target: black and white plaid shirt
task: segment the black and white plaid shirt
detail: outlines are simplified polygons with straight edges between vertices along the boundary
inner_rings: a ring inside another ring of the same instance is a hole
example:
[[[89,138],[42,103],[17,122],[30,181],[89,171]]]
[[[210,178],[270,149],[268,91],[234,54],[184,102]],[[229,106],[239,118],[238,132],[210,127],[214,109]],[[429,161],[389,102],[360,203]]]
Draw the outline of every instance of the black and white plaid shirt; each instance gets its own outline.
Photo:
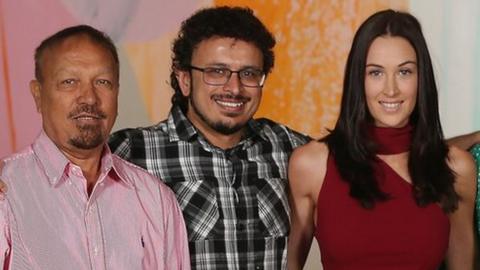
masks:
[[[247,136],[233,149],[223,150],[210,144],[194,127],[178,107],[173,107],[168,119],[152,127],[119,130],[112,135],[109,143],[112,151],[121,157],[144,168],[161,179],[174,190],[183,212],[188,232],[192,269],[222,270],[227,269],[286,269],[286,249],[289,230],[289,208],[287,194],[287,162],[293,149],[305,143],[309,138],[267,119],[249,120]]]

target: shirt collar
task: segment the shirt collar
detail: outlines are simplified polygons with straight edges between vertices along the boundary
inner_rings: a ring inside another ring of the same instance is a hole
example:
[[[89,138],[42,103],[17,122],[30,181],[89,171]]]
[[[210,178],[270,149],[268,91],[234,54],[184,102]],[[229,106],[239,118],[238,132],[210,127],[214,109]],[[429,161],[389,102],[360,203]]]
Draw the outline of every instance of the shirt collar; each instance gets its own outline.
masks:
[[[179,106],[174,105],[171,110],[168,118],[167,123],[169,138],[172,141],[176,141],[180,140],[187,141],[189,140],[198,134],[196,129],[188,119]]]
[[[76,166],[68,160],[64,154],[47,135],[43,129],[34,142],[32,147],[38,159],[44,170],[50,184],[54,186],[58,184],[60,180],[64,177],[70,166]],[[129,187],[133,186],[133,181],[129,178],[128,174],[125,174],[122,167],[118,161],[114,160],[110,150],[106,144],[102,152],[101,163],[101,174],[114,174],[118,177],[113,177],[123,182]]]
[[[131,168],[124,165],[128,162],[115,155],[111,154],[110,154],[110,158],[112,161],[113,167],[112,165],[113,169],[110,173],[115,172],[116,175],[120,181],[130,188],[135,188],[135,180],[130,172],[129,174],[127,170]],[[106,149],[110,152],[110,150],[107,146]],[[137,166],[133,164],[129,165],[135,166]]]
[[[247,124],[249,128],[247,129],[247,133],[246,138],[251,138],[257,136],[262,139],[266,141],[268,141],[268,138],[265,133],[263,127],[263,125],[259,122],[253,119],[250,119]]]
[[[180,140],[187,141],[198,135],[198,131],[197,130],[183,112],[179,106],[173,106],[170,112],[169,116],[167,120],[167,125],[169,133],[169,139],[172,141],[176,141]],[[264,140],[268,139],[264,133],[262,126],[258,121],[252,119],[247,122],[248,129],[244,139],[254,138],[256,135]]]

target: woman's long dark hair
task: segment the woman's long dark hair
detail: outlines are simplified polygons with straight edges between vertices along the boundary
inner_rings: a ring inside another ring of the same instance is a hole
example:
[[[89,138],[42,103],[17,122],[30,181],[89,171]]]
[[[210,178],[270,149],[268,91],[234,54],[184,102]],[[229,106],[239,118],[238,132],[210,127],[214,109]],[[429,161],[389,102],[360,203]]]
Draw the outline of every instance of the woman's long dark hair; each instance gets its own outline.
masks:
[[[418,70],[418,82],[417,101],[414,109],[410,117],[410,122],[413,126],[412,143],[409,154],[408,167],[412,182],[413,193],[418,206],[424,206],[431,203],[440,203],[445,212],[452,212],[457,208],[459,198],[453,188],[454,174],[447,164],[448,154],[448,148],[444,140],[438,109],[438,95],[431,60],[419,21],[413,16],[407,13],[390,10],[384,10],[374,14],[365,21],[356,32],[346,65],[340,113],[339,118],[334,129],[323,140],[328,146],[342,177],[350,186],[350,196],[356,199],[366,208],[373,208],[376,202],[388,200],[389,195],[382,191],[374,177],[372,163],[375,158],[374,144],[369,138],[366,132],[368,125],[374,122],[368,110],[366,101],[364,85],[367,53],[371,44],[377,37],[384,36],[402,37],[409,41],[416,53]]]

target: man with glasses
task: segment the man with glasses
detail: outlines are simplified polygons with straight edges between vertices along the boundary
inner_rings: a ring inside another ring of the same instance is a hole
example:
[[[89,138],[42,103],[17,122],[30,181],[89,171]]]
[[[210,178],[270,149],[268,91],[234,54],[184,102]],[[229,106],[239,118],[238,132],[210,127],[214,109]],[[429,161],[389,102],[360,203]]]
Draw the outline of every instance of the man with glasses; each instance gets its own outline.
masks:
[[[144,168],[161,179],[174,190],[183,212],[188,234],[192,269],[285,269],[287,238],[289,231],[289,210],[287,194],[287,164],[289,156],[294,148],[306,142],[308,138],[270,120],[252,118],[260,103],[265,79],[273,66],[274,59],[273,48],[276,40],[250,9],[233,7],[218,7],[201,10],[183,22],[181,29],[173,45],[171,85],[175,91],[172,101],[173,105],[167,119],[151,127],[122,130],[112,134],[109,145],[116,154]]]

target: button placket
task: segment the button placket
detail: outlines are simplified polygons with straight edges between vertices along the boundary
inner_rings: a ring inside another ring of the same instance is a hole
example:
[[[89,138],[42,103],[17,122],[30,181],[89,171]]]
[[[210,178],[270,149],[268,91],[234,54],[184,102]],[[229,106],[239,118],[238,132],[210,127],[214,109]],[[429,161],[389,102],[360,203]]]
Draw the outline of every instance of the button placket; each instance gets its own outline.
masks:
[[[102,234],[101,223],[98,211],[98,206],[91,196],[87,206],[85,220],[87,232],[88,242],[91,264],[93,269],[104,269],[105,263],[103,253],[103,238]]]

